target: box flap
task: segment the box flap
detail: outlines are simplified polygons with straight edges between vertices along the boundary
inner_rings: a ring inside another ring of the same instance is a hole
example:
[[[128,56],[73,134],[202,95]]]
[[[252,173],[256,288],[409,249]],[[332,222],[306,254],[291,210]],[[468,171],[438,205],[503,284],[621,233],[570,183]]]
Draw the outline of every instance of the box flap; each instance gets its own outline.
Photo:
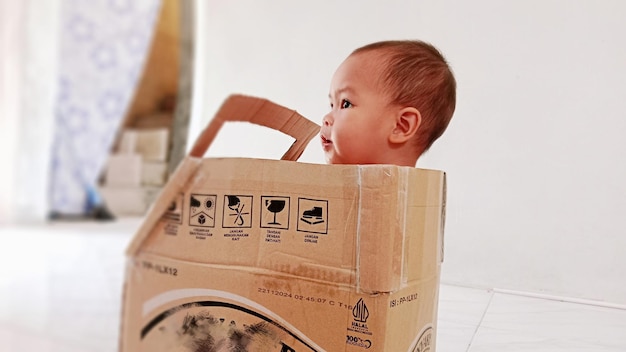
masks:
[[[294,111],[265,99],[241,95],[231,95],[225,101],[209,124],[197,139],[189,155],[198,158],[203,157],[208,148],[225,122],[230,121],[236,121],[249,122],[270,128],[284,133],[293,137],[295,141],[281,159],[294,161],[298,159],[311,139],[319,133],[321,127]]]

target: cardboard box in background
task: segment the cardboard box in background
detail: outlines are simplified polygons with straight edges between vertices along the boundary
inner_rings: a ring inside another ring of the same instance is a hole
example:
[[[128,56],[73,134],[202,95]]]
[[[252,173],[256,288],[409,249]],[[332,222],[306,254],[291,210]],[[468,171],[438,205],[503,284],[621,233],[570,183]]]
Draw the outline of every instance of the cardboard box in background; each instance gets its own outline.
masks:
[[[167,161],[170,138],[170,131],[166,128],[153,128],[149,129],[124,129],[122,132],[116,154],[128,155],[126,154],[140,154],[143,161],[156,161],[163,162]]]
[[[157,128],[155,129],[127,129],[122,132],[117,152],[111,155],[106,167],[104,181],[100,188],[100,192],[109,211],[115,216],[141,216],[145,214],[149,207],[155,200],[158,193],[167,179],[167,153],[169,145],[169,130],[165,128]]]
[[[102,197],[105,201],[108,209],[112,211],[115,216],[141,216],[145,215],[146,211],[154,202],[162,189],[159,187],[148,186],[138,187],[121,187],[101,186],[99,190]]]
[[[163,186],[167,178],[167,168],[168,166],[166,162],[143,161],[142,166],[141,182],[143,185],[156,186]]]
[[[227,100],[167,184],[129,248],[125,288],[121,350],[125,352],[148,351],[409,351],[435,351],[438,293],[445,205],[445,174],[439,171],[393,166],[316,165],[292,162],[299,157],[309,140],[318,133],[319,127],[292,111],[262,99],[233,95]],[[223,122],[230,120],[248,121],[277,129],[293,136],[297,140],[281,161],[238,158],[201,158]]]
[[[114,187],[140,187],[142,182],[143,169],[142,164],[142,156],[138,154],[114,154],[110,156],[105,169],[105,181],[107,186]]]
[[[169,130],[166,128],[154,128],[156,129],[135,130],[136,138],[136,143],[135,147],[136,152],[142,155],[144,161],[157,161],[166,162],[169,148]]]

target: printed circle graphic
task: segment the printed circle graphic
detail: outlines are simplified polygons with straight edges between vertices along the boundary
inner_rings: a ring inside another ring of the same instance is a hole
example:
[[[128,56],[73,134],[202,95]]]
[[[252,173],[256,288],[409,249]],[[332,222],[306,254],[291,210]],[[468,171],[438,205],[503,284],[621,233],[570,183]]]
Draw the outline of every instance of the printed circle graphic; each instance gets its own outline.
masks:
[[[424,328],[424,329],[416,341],[413,345],[411,352],[427,352],[431,351],[432,346],[433,342],[433,328],[430,324]]]
[[[234,303],[207,300],[182,304],[162,312],[145,325],[141,332],[141,342],[144,349],[148,348],[152,351],[183,351],[187,352],[206,351],[212,351],[219,347],[219,351],[303,351],[319,352],[320,350],[308,343],[305,337],[301,337],[297,334],[270,317],[249,308]]]

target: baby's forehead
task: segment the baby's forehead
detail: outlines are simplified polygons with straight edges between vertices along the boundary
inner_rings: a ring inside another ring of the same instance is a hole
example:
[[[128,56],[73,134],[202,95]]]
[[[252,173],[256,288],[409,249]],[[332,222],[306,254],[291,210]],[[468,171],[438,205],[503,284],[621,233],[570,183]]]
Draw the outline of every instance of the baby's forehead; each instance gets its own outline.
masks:
[[[354,52],[348,57],[356,57],[363,58],[370,62],[374,64],[387,66],[391,55],[391,50],[387,48],[377,48],[375,49],[366,50],[362,51]]]
[[[352,54],[351,57],[354,57],[359,63],[365,71],[367,75],[370,79],[375,79],[377,82],[384,81],[389,67],[389,56],[386,50],[380,49],[376,49]]]
[[[387,75],[390,64],[390,56],[387,50],[379,49],[364,51],[351,54],[349,58],[354,58],[370,78],[376,79],[378,81],[384,81]]]

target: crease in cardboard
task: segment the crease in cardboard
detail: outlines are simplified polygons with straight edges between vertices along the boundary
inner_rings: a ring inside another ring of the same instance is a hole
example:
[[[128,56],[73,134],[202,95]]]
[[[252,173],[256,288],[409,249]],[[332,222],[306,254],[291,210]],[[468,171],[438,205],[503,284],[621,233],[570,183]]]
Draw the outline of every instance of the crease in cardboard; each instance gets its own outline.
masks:
[[[361,285],[361,227],[362,201],[363,197],[362,192],[362,175],[363,167],[359,165],[357,168],[357,176],[358,200],[356,231],[355,247],[356,263],[355,267],[356,275],[356,288],[357,292],[362,292]]]
[[[402,226],[402,245],[401,252],[402,258],[400,263],[401,267],[401,287],[405,287],[408,283],[408,253],[407,234],[406,229],[407,223],[409,184],[409,178],[408,169],[402,167],[398,176],[400,180],[399,184],[400,186],[398,191],[401,204],[397,209],[400,219]]]
[[[352,282],[355,273],[350,269],[340,269],[312,262],[302,262],[302,259],[295,256],[290,257],[296,258],[300,261],[294,269],[289,272],[282,270],[278,270],[274,268],[258,267],[247,265],[224,264],[201,262],[176,258],[168,257],[166,261],[172,264],[183,264],[198,267],[219,269],[235,271],[244,271],[253,274],[275,277],[289,278],[322,284],[331,285],[335,285],[347,289],[354,289]],[[141,256],[153,262],[157,262],[162,261],[162,256],[158,254],[147,252],[141,252]],[[134,263],[139,263],[136,260],[133,264],[128,266],[133,269]],[[282,263],[289,263],[286,259]],[[277,264],[272,263],[272,265],[281,265]],[[319,274],[310,274],[314,272]]]
[[[307,260],[299,256],[278,251],[266,256],[271,259],[259,263],[258,267],[263,267],[275,274],[286,274],[301,278],[310,278],[315,281],[320,282],[324,282],[330,284],[336,283],[346,285],[346,287],[352,287],[354,282],[355,272],[352,268],[340,268],[318,263],[311,260]],[[270,265],[265,265],[267,263]]]

